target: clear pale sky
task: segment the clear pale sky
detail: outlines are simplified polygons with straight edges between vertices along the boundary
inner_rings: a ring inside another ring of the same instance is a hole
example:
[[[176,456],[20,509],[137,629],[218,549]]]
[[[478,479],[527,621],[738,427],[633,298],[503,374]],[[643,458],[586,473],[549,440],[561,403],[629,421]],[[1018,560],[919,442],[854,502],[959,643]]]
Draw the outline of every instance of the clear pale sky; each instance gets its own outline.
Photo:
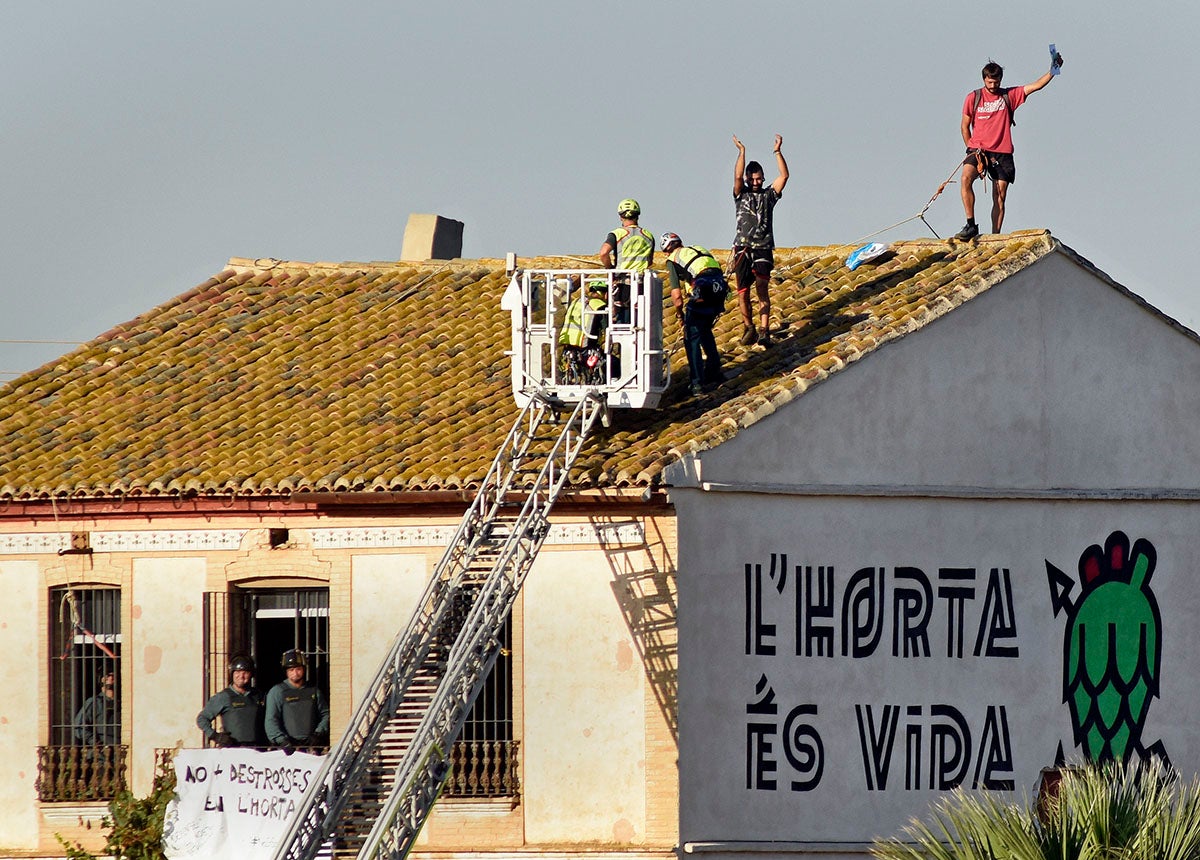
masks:
[[[465,221],[464,257],[595,253],[615,220],[616,201],[629,195],[641,200],[644,227],[722,249],[732,240],[731,184],[737,134],[773,180],[772,136],[781,133],[792,176],[776,212],[776,242],[782,246],[847,243],[917,213],[962,156],[959,109],[989,57],[1004,65],[1006,86],[1032,82],[1047,69],[1051,41],[1065,56],[1064,72],[1015,114],[1017,181],[1010,191],[1005,231],[1044,227],[1120,282],[1193,329],[1200,329],[1194,279],[1200,181],[1194,153],[1198,121],[1189,96],[1200,77],[1200,4],[1087,2],[968,4],[869,0],[838,3],[764,2],[520,3],[48,2],[14,1],[0,7],[3,314],[0,318],[0,383],[69,351],[70,345],[11,341],[85,341],[205,281],[233,256],[336,261],[397,260],[408,213],[430,212]],[[944,238],[964,221],[956,183],[931,206],[927,219]],[[884,234],[883,241],[931,235],[919,220]],[[981,196],[976,213],[986,226],[989,201]]]

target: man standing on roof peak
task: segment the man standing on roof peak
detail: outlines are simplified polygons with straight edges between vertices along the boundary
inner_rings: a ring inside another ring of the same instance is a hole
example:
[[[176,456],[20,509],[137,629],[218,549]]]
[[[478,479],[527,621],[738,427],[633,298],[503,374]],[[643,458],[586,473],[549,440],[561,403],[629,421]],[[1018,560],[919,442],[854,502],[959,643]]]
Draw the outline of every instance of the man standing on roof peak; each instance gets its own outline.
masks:
[[[738,150],[734,174],[733,192],[736,216],[736,233],[732,251],[739,306],[744,326],[741,343],[748,346],[757,342],[765,347],[770,345],[770,320],[769,277],[774,265],[773,208],[780,198],[790,175],[782,151],[782,135],[775,134],[773,150],[780,175],[768,186],[764,186],[765,178],[762,166],[758,161],[746,162],[746,148],[734,134],[733,141]],[[760,328],[756,329],[751,310],[749,290],[753,280],[758,298]]]
[[[967,94],[962,107],[961,132],[967,152],[961,175],[961,195],[968,223],[955,237],[963,241],[975,238],[980,233],[974,217],[975,204],[974,182],[984,171],[993,182],[991,220],[992,232],[999,233],[1003,224],[1008,186],[1016,180],[1011,130],[1013,114],[1029,95],[1044,88],[1058,72],[1063,63],[1062,55],[1056,52],[1052,54],[1051,69],[1031,84],[1009,88],[1001,87],[1003,68],[990,60],[982,69],[983,87]]]
[[[651,267],[654,250],[654,236],[639,226],[640,206],[635,199],[625,198],[618,205],[618,216],[621,221],[621,226],[608,233],[599,251],[600,264],[606,269],[629,270],[637,272],[645,272]],[[618,324],[630,323],[629,285],[626,281],[614,284],[613,307],[613,323]]]

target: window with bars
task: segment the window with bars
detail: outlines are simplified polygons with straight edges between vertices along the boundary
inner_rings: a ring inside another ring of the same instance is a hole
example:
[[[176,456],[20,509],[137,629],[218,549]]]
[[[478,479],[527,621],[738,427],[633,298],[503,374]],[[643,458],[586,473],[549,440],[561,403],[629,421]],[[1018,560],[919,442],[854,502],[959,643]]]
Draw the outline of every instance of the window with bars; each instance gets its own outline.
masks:
[[[304,653],[307,663],[306,679],[327,693],[329,689],[329,589],[324,587],[313,589],[256,589],[241,592],[241,610],[246,616],[251,635],[251,650],[258,658],[258,683],[264,691],[285,678],[286,674],[280,663],[283,652],[295,649]]]
[[[51,645],[52,663],[50,677],[50,741],[56,745],[115,745],[120,743],[120,714],[118,690],[120,675],[120,588],[76,588],[64,587],[51,589]]]
[[[50,592],[50,664],[49,745],[39,749],[38,789],[41,800],[109,799],[125,785],[125,748],[121,744],[120,680],[121,676],[121,595],[119,587],[54,587]]]
[[[481,691],[466,719],[459,738],[451,748],[451,765],[442,796],[460,798],[517,797],[519,793],[518,769],[518,741],[514,738],[511,621],[506,621],[501,634],[501,651]]]

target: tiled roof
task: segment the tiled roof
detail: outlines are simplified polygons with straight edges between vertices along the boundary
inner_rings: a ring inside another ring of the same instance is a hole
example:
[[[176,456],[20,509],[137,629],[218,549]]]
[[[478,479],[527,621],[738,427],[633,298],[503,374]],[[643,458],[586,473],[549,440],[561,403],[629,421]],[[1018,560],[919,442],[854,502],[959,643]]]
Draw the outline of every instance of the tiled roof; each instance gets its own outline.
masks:
[[[224,271],[194,289],[103,335],[58,360],[0,387],[0,499],[208,496],[274,496],[305,491],[419,491],[469,488],[482,477],[516,412],[509,377],[510,317],[498,307],[507,282],[502,260],[342,264],[234,260]],[[769,349],[739,346],[740,320],[733,300],[716,328],[729,379],[713,393],[686,400],[686,363],[674,314],[665,315],[675,379],[660,411],[617,411],[610,426],[593,437],[574,482],[582,488],[656,486],[665,466],[689,452],[713,447],[887,342],[918,329],[1060,246],[1046,231],[1029,231],[964,243],[934,240],[894,242],[892,255],[851,272],[843,265],[848,247],[777,249],[772,315],[787,328]],[[531,267],[577,267],[572,257],[520,261]]]

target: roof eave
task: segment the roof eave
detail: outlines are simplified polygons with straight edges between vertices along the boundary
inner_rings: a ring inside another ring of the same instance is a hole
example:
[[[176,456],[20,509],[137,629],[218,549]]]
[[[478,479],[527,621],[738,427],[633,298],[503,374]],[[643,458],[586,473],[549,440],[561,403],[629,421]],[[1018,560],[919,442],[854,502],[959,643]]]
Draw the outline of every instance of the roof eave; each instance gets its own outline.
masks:
[[[16,520],[31,521],[86,517],[100,519],[159,518],[173,516],[196,516],[213,517],[283,515],[354,516],[374,517],[391,515],[408,516],[416,514],[458,516],[475,498],[474,490],[441,490],[394,492],[352,492],[346,491],[310,492],[265,496],[217,496],[72,497],[68,499],[49,498],[0,501],[0,522]],[[647,487],[616,488],[565,490],[557,502],[557,511],[602,513],[605,509],[664,509],[670,506],[664,490]]]

